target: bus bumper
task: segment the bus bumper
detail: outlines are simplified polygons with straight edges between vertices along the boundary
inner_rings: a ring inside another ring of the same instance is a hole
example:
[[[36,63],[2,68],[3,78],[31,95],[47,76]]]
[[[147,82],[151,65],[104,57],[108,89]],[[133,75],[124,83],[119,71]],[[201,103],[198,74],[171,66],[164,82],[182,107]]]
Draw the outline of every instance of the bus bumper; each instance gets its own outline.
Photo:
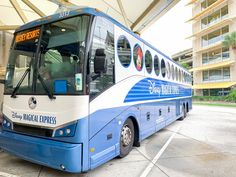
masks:
[[[7,152],[8,152],[28,161],[49,167],[69,172],[76,173],[81,172],[82,160],[82,144],[73,144],[61,142],[34,137],[27,136],[13,133],[5,131],[2,132],[0,132],[0,147]]]

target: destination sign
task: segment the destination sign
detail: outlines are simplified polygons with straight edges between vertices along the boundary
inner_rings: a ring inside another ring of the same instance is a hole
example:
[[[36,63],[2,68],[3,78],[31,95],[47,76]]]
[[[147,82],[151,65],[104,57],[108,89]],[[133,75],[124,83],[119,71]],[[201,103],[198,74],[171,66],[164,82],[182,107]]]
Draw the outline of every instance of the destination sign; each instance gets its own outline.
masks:
[[[38,38],[40,34],[40,29],[36,29],[36,30],[29,31],[21,33],[16,35],[16,40],[15,38],[16,43],[22,42]]]

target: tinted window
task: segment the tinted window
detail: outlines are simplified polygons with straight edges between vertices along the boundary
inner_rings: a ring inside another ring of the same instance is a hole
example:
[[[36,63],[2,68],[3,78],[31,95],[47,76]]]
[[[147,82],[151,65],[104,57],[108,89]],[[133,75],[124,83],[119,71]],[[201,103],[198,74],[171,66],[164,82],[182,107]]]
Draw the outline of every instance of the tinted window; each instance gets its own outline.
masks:
[[[145,54],[145,63],[146,69],[149,74],[152,72],[152,56],[149,50],[147,50]]]
[[[133,56],[134,54],[133,58],[134,56],[134,62],[135,66],[138,71],[141,71],[143,66],[143,53],[141,48],[137,43],[134,47]]]
[[[166,65],[164,60],[162,58],[161,63],[161,71],[162,77],[165,77],[166,75]]]
[[[128,67],[130,65],[131,59],[131,49],[130,44],[128,40],[125,36],[120,36],[118,40],[117,47],[117,51],[119,59],[121,63],[124,67]]]
[[[159,59],[157,55],[155,55],[154,58],[154,69],[157,76],[159,76],[160,71],[159,64]]]

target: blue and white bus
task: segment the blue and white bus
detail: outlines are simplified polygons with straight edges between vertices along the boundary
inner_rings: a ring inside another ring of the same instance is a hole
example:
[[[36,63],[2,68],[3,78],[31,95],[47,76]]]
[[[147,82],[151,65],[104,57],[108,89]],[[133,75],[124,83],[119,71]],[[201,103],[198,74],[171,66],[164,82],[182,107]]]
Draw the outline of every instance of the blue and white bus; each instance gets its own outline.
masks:
[[[85,172],[98,166],[118,156],[124,157],[131,151],[133,146],[140,146],[141,141],[178,119],[184,119],[192,106],[191,76],[189,72],[125,27],[107,15],[95,9],[86,8],[65,12],[46,17],[21,26],[15,31],[14,38],[10,51],[6,72],[3,108],[3,129],[0,133],[0,147],[6,151],[28,161],[68,172]]]

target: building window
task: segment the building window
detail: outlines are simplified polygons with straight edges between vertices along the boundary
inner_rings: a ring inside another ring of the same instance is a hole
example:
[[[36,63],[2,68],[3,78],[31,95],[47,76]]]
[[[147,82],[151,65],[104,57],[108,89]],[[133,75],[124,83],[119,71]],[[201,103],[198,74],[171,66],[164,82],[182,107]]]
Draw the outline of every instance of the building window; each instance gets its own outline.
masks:
[[[230,79],[230,68],[223,68],[223,80],[227,80]]]
[[[229,53],[229,48],[222,48],[214,50],[213,50],[206,53],[203,53],[202,56],[202,64],[209,64],[219,62],[226,60],[230,58]]]
[[[209,80],[209,76],[208,71],[203,71],[203,81],[208,81]]]
[[[203,89],[203,96],[209,96],[209,89]]]
[[[204,0],[201,4],[201,9],[204,10],[205,9],[217,1],[218,0]]]
[[[214,70],[209,70],[209,79],[210,81],[221,80],[222,78],[222,69],[216,69]]]
[[[140,44],[136,44],[134,47],[133,54],[134,62],[135,66],[138,71],[141,71],[143,67],[143,53],[141,47],[138,45]]]
[[[230,92],[230,88],[226,88],[224,89],[203,89],[203,96],[225,96],[229,94]]]
[[[117,51],[119,59],[121,63],[124,67],[128,67],[130,65],[131,59],[131,49],[130,44],[128,40],[125,36],[120,36],[118,40],[117,47]]]
[[[208,53],[203,53],[202,56],[202,64],[204,64],[208,63]]]
[[[224,67],[226,68],[215,69],[213,70],[203,71],[203,81],[222,81],[229,80],[230,78],[230,68],[228,67]]]
[[[161,72],[163,79],[165,77],[167,72],[166,65],[164,59],[162,59],[161,62]]]
[[[225,60],[230,58],[230,55],[229,48],[224,48],[226,47],[222,48],[222,60]]]
[[[152,72],[152,56],[149,50],[147,50],[145,54],[145,63],[146,69],[149,74]]]
[[[227,17],[228,15],[228,5],[227,5],[222,8],[214,12],[208,16],[202,19],[201,22],[201,28],[203,29],[208,27],[214,24]]]
[[[157,76],[159,76],[160,70],[159,63],[159,59],[157,55],[155,55],[154,58],[154,69]]]

